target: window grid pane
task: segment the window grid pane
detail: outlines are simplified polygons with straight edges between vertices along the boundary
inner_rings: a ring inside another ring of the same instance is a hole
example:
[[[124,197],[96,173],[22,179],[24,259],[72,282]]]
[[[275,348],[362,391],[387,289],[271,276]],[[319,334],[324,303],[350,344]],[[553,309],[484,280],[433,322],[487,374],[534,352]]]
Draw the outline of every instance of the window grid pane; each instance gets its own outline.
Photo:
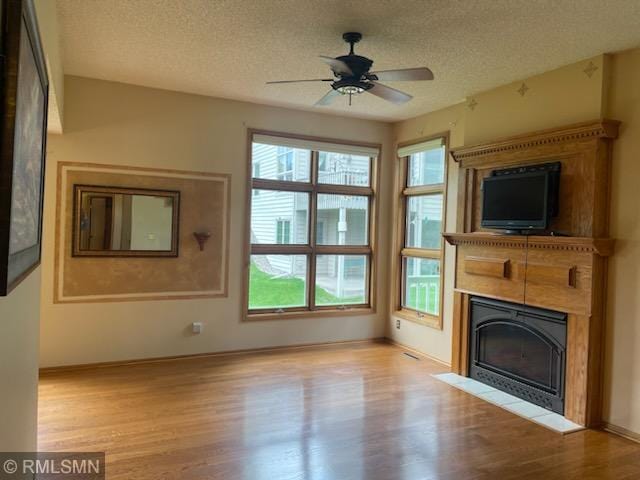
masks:
[[[414,310],[436,316],[438,316],[440,311],[440,260],[412,257],[404,257],[402,270],[403,280],[403,291],[402,306]]]
[[[251,205],[251,244],[308,244],[309,219],[309,194],[304,192],[296,192],[276,190],[267,190],[253,189]]]
[[[319,194],[317,195],[316,245],[344,245],[359,246],[368,245],[369,201],[369,197],[363,196],[328,194]],[[322,223],[323,232],[318,228]]]
[[[439,193],[438,194],[407,196],[406,207],[405,242],[405,246],[409,248],[434,249],[441,249],[441,243],[442,222],[443,204],[443,194]]]
[[[308,275],[307,270],[308,257],[304,255],[251,255],[250,264],[249,297],[249,309],[270,309],[304,307],[308,305],[307,298]]]
[[[253,178],[269,180],[289,181],[298,182],[310,182],[311,158],[311,151],[302,149],[280,146],[261,144],[253,142],[252,147],[252,172]]]
[[[316,260],[316,292],[315,301],[317,306],[359,305],[368,303],[368,266],[369,256],[365,255],[317,255]]]
[[[362,186],[366,187],[370,186],[370,178],[371,158],[366,156],[343,154],[327,152],[319,152],[318,157],[318,183],[323,184],[358,186]]]
[[[445,154],[445,146],[410,155],[408,160],[407,177],[407,187],[444,184]]]

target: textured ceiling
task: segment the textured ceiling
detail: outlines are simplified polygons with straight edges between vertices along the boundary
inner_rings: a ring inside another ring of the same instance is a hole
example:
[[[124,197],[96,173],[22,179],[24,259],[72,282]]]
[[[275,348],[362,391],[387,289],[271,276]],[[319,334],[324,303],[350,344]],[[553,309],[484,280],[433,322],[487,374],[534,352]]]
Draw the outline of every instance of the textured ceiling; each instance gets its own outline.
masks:
[[[88,77],[239,100],[387,120],[406,119],[462,101],[466,96],[602,53],[640,46],[640,0],[379,0],[58,0],[65,73]],[[330,107],[311,107],[327,90],[329,84],[265,85],[264,81],[288,79],[328,78],[329,68],[316,57],[321,54],[335,56],[348,52],[340,34],[354,30],[365,34],[355,52],[374,59],[374,70],[428,66],[437,77],[431,82],[394,82],[392,86],[414,95],[413,101],[399,107],[367,94],[356,97],[351,108],[343,97]]]

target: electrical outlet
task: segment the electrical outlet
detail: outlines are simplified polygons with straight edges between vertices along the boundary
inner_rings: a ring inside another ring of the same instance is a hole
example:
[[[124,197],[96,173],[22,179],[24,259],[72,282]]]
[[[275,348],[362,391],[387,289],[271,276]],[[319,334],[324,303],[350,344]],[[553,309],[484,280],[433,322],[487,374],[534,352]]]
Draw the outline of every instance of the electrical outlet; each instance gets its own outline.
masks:
[[[203,328],[203,324],[200,322],[193,322],[192,325],[192,333],[194,334],[198,334],[202,333]]]
[[[400,319],[397,319],[396,322],[396,329],[400,329],[401,326]]]

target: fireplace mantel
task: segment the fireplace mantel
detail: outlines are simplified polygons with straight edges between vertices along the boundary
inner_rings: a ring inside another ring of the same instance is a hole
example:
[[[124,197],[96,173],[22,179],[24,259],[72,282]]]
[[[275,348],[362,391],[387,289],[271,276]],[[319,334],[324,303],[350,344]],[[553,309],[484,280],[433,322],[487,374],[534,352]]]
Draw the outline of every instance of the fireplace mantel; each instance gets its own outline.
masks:
[[[452,156],[460,165],[456,232],[442,234],[447,242],[456,247],[456,255],[452,349],[452,370],[461,375],[469,375],[469,311],[471,296],[479,296],[567,313],[567,356],[565,380],[565,418],[584,426],[598,426],[601,422],[602,349],[605,311],[607,258],[614,252],[614,241],[608,237],[610,164],[612,142],[617,136],[619,122],[611,120],[597,120],[590,122],[513,137],[486,144],[460,148],[453,151]],[[561,162],[559,213],[549,227],[567,236],[511,236],[496,234],[481,228],[481,181],[495,169],[552,162]]]
[[[615,240],[608,238],[571,237],[553,236],[537,236],[503,235],[494,233],[479,232],[475,233],[444,233],[443,236],[448,243],[452,245],[481,245],[499,247],[528,248],[556,250],[593,253],[603,257],[607,257],[613,254]]]

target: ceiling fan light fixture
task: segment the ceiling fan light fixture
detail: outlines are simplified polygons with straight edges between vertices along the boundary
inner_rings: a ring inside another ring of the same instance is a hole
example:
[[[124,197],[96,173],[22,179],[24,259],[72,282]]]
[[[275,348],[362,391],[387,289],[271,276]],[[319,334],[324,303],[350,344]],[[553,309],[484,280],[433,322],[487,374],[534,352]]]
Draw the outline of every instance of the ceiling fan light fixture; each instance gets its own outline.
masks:
[[[337,87],[337,89],[336,89],[340,94],[345,95],[355,95],[363,93],[365,89],[359,86],[353,85],[345,85],[343,86]]]

